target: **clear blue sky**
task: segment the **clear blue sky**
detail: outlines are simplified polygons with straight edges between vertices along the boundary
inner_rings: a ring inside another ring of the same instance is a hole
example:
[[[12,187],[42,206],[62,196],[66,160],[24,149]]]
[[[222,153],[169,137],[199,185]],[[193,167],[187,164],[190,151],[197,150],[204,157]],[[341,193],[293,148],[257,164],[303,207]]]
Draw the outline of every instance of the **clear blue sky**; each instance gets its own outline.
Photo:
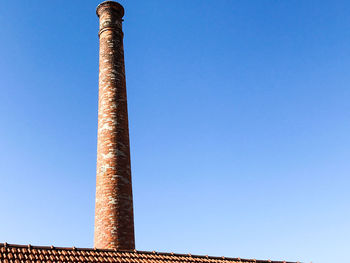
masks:
[[[137,249],[264,259],[279,259],[322,263],[348,261],[350,238],[350,73],[350,1],[242,0],[176,0],[171,1],[149,0],[144,1],[121,1],[126,10],[124,26],[126,68],[128,93]],[[99,1],[23,1],[2,1],[0,13],[0,84],[1,88],[0,103],[0,242],[41,245],[93,247],[93,239],[98,87],[98,20],[94,11]]]

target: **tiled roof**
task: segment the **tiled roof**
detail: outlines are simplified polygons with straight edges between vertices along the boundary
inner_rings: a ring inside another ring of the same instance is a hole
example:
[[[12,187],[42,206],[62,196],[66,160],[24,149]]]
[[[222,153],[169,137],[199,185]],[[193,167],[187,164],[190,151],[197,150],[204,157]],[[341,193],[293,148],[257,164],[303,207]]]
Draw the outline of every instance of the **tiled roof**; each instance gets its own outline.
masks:
[[[22,245],[16,245],[4,243],[0,243],[0,263],[41,262],[63,263],[68,262],[96,262],[139,263],[289,263],[284,261],[257,260],[253,259],[246,259],[219,257],[201,256],[186,254],[162,253],[157,252],[133,251],[126,251],[106,250],[86,248],[77,248],[73,247],[69,248],[58,247]]]

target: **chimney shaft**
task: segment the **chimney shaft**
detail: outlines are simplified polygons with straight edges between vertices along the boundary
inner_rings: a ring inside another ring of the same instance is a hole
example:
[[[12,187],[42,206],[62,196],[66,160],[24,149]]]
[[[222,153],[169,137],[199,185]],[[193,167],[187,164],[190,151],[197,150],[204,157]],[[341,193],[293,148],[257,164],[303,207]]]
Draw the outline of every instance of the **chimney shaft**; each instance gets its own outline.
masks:
[[[112,1],[107,1],[102,3],[98,6],[96,11],[100,21],[100,25],[99,36],[100,40],[99,61],[99,91],[98,126],[97,167],[95,217],[94,247],[104,249],[135,250],[134,233],[133,204],[131,176],[128,120],[123,41],[122,22],[122,18],[124,14],[124,9],[119,3]]]

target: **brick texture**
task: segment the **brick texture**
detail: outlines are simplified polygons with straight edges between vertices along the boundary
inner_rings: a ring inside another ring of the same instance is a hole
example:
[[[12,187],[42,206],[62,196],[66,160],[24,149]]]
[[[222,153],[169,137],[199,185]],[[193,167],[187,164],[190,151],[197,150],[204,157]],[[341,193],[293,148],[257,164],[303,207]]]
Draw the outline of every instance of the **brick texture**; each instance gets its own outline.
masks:
[[[130,250],[135,249],[134,238],[133,201],[132,194],[128,121],[124,58],[122,25],[124,10],[120,4],[112,1],[107,1],[100,4],[97,8],[97,14],[100,20],[100,25],[99,36],[100,40],[99,63],[99,94],[98,127],[97,166],[94,245],[96,248],[107,249]]]

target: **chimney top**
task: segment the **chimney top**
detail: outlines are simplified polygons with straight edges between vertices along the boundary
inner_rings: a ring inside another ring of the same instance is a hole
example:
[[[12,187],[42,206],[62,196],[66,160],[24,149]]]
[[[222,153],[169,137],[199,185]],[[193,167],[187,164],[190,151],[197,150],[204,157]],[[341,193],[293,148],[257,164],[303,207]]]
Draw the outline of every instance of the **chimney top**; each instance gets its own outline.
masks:
[[[109,9],[111,9],[117,13],[120,18],[122,18],[124,15],[124,9],[122,5],[117,2],[113,1],[104,1],[97,6],[96,11],[97,16],[100,17],[100,16],[103,11],[104,10],[108,8]]]

